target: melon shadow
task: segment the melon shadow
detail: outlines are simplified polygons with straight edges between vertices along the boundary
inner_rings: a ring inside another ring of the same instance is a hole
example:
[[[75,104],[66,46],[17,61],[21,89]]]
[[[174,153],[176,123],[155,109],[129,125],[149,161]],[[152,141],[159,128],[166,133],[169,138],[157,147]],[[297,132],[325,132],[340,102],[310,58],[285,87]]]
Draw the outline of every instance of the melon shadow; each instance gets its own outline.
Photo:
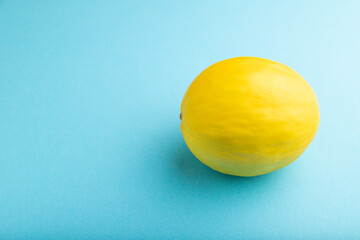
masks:
[[[275,172],[264,175],[252,177],[246,177],[234,176],[221,173],[214,170],[204,164],[194,156],[187,146],[181,135],[178,140],[173,145],[173,161],[175,168],[176,173],[183,177],[189,178],[191,180],[199,184],[208,185],[216,184],[217,185],[221,184],[250,185],[258,185],[265,184],[274,180],[279,179],[283,174],[280,172]]]

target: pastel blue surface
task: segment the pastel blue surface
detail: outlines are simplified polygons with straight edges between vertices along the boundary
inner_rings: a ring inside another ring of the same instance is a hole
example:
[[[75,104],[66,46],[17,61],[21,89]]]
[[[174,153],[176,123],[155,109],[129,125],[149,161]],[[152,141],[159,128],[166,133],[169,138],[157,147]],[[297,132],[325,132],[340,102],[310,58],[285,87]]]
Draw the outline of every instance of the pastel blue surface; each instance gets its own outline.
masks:
[[[0,0],[0,239],[360,239],[360,106],[360,28],[360,1],[111,1],[20,1]],[[192,80],[204,69],[215,62],[237,56],[254,56],[267,58],[286,64],[301,74],[313,87],[318,97],[321,119],[317,136],[304,154],[293,164],[271,174],[252,178],[232,177],[215,172],[198,161],[188,149],[181,135],[179,113],[182,97]]]

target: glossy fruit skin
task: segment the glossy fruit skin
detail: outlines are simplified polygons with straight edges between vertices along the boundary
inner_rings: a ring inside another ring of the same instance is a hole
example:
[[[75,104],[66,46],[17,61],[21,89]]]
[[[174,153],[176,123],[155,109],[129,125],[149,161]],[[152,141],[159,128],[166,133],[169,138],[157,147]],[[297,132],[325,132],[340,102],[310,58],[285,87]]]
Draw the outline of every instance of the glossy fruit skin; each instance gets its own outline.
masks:
[[[186,143],[193,154],[202,162],[213,169],[226,174],[241,176],[253,176],[265,174],[286,166],[298,158],[305,150],[311,142],[315,135],[319,124],[319,110],[316,96],[312,88],[300,75],[290,68],[282,64],[267,59],[252,57],[237,57],[218,62],[209,67],[196,77],[186,92],[181,105],[181,130]]]

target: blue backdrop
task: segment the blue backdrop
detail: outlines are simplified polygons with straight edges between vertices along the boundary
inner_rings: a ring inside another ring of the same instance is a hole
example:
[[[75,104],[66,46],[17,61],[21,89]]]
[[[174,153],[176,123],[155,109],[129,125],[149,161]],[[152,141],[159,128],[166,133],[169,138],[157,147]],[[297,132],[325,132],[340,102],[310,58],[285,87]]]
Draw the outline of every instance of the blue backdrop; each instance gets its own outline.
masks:
[[[360,1],[109,1],[21,1],[0,0],[0,239],[279,239],[360,239],[360,126],[360,75],[359,71],[360,55]],[[187,148],[181,134],[179,115],[182,97],[192,80],[204,69],[215,62],[237,56],[254,56],[266,58],[286,64],[301,74],[310,84],[317,94],[320,108],[320,126],[316,137],[308,149],[296,162],[274,173],[254,178],[232,177],[215,172],[198,161]]]

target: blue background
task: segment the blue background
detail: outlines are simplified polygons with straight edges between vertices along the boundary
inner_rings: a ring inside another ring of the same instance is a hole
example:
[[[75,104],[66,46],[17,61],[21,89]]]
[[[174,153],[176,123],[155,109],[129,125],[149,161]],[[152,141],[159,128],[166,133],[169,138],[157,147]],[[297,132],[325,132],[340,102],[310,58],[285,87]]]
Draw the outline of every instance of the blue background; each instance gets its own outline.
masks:
[[[0,239],[270,239],[360,239],[360,164],[359,153],[360,131],[360,74],[359,70],[360,56],[360,1],[20,1],[0,0]],[[192,80],[204,69],[215,62],[237,56],[254,56],[267,58],[286,64],[301,74],[313,87],[318,97],[321,119],[317,135],[307,151],[293,164],[271,174],[252,178],[240,178],[217,173],[199,162],[188,149],[181,135],[179,114],[182,97]]]

